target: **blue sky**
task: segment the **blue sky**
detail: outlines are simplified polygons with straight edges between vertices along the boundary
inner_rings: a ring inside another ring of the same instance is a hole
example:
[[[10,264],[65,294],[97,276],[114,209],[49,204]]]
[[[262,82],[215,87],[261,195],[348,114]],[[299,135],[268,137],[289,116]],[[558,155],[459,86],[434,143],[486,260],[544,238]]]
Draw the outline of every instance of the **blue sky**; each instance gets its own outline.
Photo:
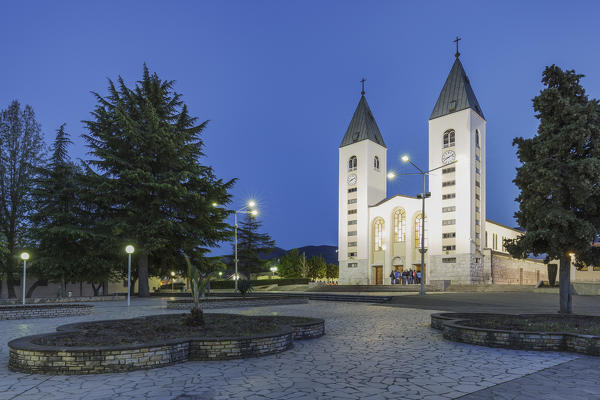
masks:
[[[382,1],[243,1],[198,1],[4,2],[0,7],[0,36],[3,40],[0,68],[0,108],[5,108],[14,98],[33,106],[48,142],[64,121],[75,143],[72,149],[73,158],[86,157],[81,120],[87,119],[95,103],[90,91],[106,94],[107,80],[121,75],[130,85],[141,76],[144,61],[164,79],[173,79],[193,115],[211,121],[205,133],[206,163],[212,165],[220,178],[237,178],[233,206],[241,207],[249,197],[258,200],[265,231],[270,233],[280,247],[289,248],[312,244],[337,244],[337,150],[360,96],[360,78],[366,77],[367,98],[388,147],[388,167],[403,173],[408,167],[400,164],[400,154],[409,153],[417,164],[427,165],[427,121],[453,61],[455,35],[461,36],[461,58],[487,120],[488,150],[488,218],[513,226],[517,191],[512,183],[517,163],[512,141],[515,136],[532,137],[537,127],[530,101],[541,89],[540,77],[545,65],[554,64],[586,74],[583,83],[591,97],[600,97],[600,3],[590,1],[420,2]],[[419,177],[403,177],[388,185],[388,195],[418,193]]]

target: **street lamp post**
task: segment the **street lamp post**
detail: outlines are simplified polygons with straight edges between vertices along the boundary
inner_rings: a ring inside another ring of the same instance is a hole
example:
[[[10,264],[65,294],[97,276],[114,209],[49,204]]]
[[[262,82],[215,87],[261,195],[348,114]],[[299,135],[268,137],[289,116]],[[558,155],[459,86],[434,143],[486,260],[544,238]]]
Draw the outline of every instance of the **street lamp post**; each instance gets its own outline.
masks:
[[[125,248],[127,255],[128,253],[128,278],[127,283],[128,281],[127,289],[128,287],[127,296],[127,305],[129,308],[130,304],[131,283],[131,259],[132,253],[135,251],[134,246],[130,245],[129,245]]]
[[[240,209],[234,211],[234,249],[235,279],[234,277],[235,285],[234,292],[238,292],[238,282],[239,278],[238,269],[238,239],[237,234],[238,230],[237,217],[238,213],[249,214],[256,216],[258,212],[256,209],[252,209],[256,206],[256,202],[250,200],[247,205]],[[247,210],[250,208],[252,210]]]
[[[254,216],[258,215],[258,211],[255,209],[256,205],[256,201],[250,200],[247,205],[237,210],[233,210],[234,214],[234,255],[235,273],[233,278],[235,282],[234,292],[238,292],[238,282],[239,278],[238,269],[238,241],[237,237],[238,227],[237,219],[238,213],[247,214]],[[218,207],[218,203],[214,202],[213,201],[212,205],[214,208]]]
[[[27,260],[29,259],[29,255],[27,252],[23,252],[22,254],[21,252],[21,258],[23,261],[23,272],[22,293],[22,304],[25,305],[26,303],[26,272]]]
[[[172,287],[172,292],[174,292],[174,283],[175,273],[176,272],[172,271],[171,271],[170,275],[171,273]]]
[[[425,199],[431,196],[431,192],[426,192],[426,175],[436,170],[447,166],[451,164],[446,164],[428,171],[424,171],[411,161],[407,155],[405,155],[401,158],[403,162],[408,162],[414,166],[419,172],[418,174],[422,175],[422,193],[418,194],[416,198],[422,199],[421,228],[421,245],[419,250],[421,254],[421,274],[420,291],[420,295],[426,295],[425,286],[426,273],[425,258],[425,254],[427,250],[425,247]]]
[[[277,270],[277,266],[272,266],[271,268],[270,266],[271,275],[271,279],[273,278],[274,274]]]

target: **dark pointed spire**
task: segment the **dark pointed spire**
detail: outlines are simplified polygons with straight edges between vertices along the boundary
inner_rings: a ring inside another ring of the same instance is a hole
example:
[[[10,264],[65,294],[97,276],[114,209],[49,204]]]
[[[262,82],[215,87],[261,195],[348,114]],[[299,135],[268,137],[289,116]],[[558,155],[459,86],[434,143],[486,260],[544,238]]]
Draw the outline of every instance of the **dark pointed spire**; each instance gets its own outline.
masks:
[[[457,56],[433,110],[430,117],[430,120],[466,109],[470,108],[480,116],[485,119],[483,114],[465,71],[458,57],[459,54],[457,50]]]
[[[360,100],[350,123],[342,141],[340,147],[342,147],[365,140],[370,140],[384,147],[386,147],[379,129],[364,95],[364,89],[363,89]]]

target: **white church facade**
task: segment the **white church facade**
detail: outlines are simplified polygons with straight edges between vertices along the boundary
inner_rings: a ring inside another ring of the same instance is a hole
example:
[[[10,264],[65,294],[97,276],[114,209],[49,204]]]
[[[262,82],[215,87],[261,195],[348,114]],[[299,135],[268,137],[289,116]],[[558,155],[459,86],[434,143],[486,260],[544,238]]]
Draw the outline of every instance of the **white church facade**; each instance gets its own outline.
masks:
[[[412,270],[421,271],[421,233],[425,225],[426,269],[426,284],[441,281],[464,284],[519,283],[533,283],[548,277],[544,263],[531,260],[516,260],[509,257],[502,245],[504,239],[517,237],[521,232],[486,219],[486,121],[457,53],[455,62],[442,89],[429,120],[429,170],[433,170],[428,176],[430,196],[427,200],[423,225],[422,202],[415,197],[401,195],[387,196],[387,147],[363,93],[339,148],[339,225],[338,232],[339,284],[382,284],[390,282],[389,276],[392,271]],[[494,254],[502,267],[492,267]]]

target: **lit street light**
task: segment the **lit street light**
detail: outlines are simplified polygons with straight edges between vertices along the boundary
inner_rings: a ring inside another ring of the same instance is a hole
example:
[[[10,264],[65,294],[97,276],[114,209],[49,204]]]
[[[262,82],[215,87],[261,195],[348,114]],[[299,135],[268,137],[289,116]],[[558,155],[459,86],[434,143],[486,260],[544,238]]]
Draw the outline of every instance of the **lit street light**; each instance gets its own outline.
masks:
[[[273,278],[274,274],[277,270],[278,269],[277,266],[273,266],[271,267],[270,268],[271,274],[271,278]]]
[[[255,208],[257,204],[254,200],[249,200],[247,205],[238,210],[233,210],[234,214],[234,255],[235,273],[233,277],[235,283],[235,287],[234,292],[238,292],[238,279],[239,281],[238,266],[237,233],[238,229],[237,218],[238,213],[249,214],[253,216],[257,216],[258,212]],[[218,204],[216,203],[212,203],[213,207],[217,208]]]
[[[25,299],[26,291],[26,274],[27,260],[28,260],[30,256],[27,252],[23,252],[20,256],[24,263],[23,271],[22,298],[22,304],[25,305],[26,303],[26,297]]]
[[[426,295],[425,288],[426,270],[425,261],[425,254],[427,250],[425,247],[425,198],[431,197],[431,193],[425,191],[426,187],[426,175],[436,170],[451,164],[445,164],[439,167],[432,169],[428,171],[424,171],[411,161],[408,155],[403,155],[400,159],[404,162],[408,162],[414,166],[419,172],[414,174],[422,175],[422,192],[417,195],[417,199],[422,199],[421,228],[421,247],[419,250],[421,254],[421,280],[420,295]]]
[[[125,250],[128,255],[128,280],[127,303],[128,308],[130,305],[131,282],[131,256],[133,252],[134,254],[134,246],[130,245],[127,245],[125,249]]]
[[[256,205],[256,201],[250,200],[246,206],[238,210],[234,211],[234,250],[235,276],[234,281],[235,279],[235,286],[234,291],[237,292],[238,290],[238,282],[239,278],[238,269],[238,243],[237,233],[238,229],[237,218],[237,214],[240,213],[249,214],[255,217],[258,213],[257,209],[253,209]],[[249,207],[253,210],[248,210]]]
[[[172,283],[172,292],[174,292],[174,283],[175,275],[176,275],[174,271],[170,271],[172,272],[170,273],[172,278],[171,277]]]

